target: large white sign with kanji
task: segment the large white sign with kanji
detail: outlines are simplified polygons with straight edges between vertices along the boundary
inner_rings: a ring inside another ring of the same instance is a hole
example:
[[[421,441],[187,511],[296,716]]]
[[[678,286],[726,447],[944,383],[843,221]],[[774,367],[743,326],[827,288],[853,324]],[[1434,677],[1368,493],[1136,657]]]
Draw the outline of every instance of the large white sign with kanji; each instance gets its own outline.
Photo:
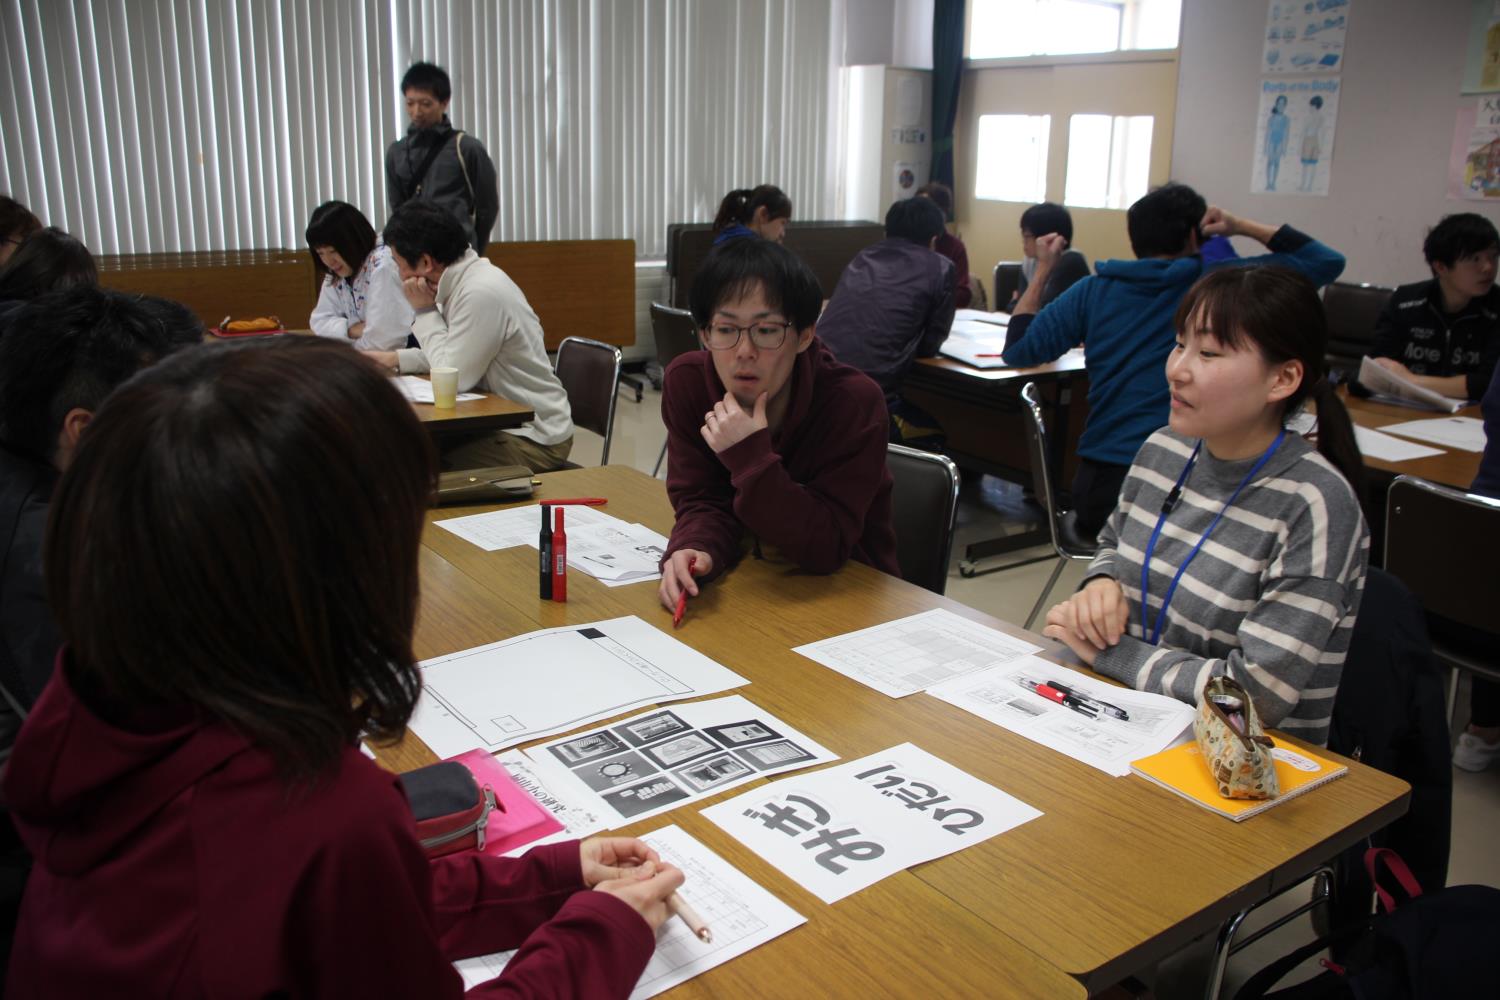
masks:
[[[897,871],[969,847],[1041,815],[1039,811],[907,742],[853,762],[780,780],[703,810],[703,814],[825,902],[832,903]]]

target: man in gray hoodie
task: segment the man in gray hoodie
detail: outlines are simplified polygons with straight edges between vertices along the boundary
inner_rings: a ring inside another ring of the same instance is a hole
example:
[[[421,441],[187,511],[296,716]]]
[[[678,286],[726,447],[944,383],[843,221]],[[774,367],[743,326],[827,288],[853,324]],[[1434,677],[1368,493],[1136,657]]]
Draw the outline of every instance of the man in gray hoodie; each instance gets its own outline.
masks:
[[[451,82],[446,72],[432,63],[419,62],[412,65],[402,79],[401,87],[410,123],[406,136],[390,144],[385,159],[389,213],[393,213],[410,200],[430,200],[451,213],[462,225],[472,247],[482,256],[498,212],[498,193],[495,167],[482,144],[473,136],[453,128],[446,114],[451,97]]]

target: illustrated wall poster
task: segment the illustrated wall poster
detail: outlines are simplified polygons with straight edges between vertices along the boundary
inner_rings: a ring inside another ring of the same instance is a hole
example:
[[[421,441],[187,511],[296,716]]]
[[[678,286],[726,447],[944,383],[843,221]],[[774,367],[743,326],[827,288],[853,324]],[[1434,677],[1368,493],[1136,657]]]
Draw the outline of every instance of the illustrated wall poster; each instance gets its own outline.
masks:
[[[1350,0],[1269,0],[1261,73],[1267,75],[1339,73],[1342,68]]]
[[[1500,91],[1500,0],[1472,0],[1470,25],[1462,89],[1464,93],[1482,93]]]
[[[1482,96],[1465,102],[1457,113],[1453,143],[1450,155],[1448,197],[1467,200],[1486,200],[1500,198],[1500,94]]]
[[[1260,102],[1252,160],[1251,192],[1256,193],[1327,195],[1329,188],[1340,84],[1338,77],[1308,79],[1264,79],[1260,81]]]

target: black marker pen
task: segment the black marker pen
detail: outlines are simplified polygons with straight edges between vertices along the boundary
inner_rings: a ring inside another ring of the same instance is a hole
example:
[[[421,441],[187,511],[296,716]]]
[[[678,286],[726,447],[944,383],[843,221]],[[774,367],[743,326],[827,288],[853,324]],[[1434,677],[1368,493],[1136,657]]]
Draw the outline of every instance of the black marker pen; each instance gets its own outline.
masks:
[[[540,598],[544,600],[551,600],[553,596],[552,573],[552,526],[551,505],[543,503],[541,507],[542,524],[539,538]]]

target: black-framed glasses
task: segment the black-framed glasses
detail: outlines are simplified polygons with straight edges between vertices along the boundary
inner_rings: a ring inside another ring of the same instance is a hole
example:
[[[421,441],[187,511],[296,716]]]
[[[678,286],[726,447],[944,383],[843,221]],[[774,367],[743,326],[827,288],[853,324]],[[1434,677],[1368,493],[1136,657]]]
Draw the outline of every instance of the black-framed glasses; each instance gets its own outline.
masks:
[[[737,346],[743,334],[748,331],[754,348],[765,350],[774,350],[781,347],[792,324],[784,321],[780,322],[761,320],[745,326],[739,326],[724,322],[716,322],[709,325],[705,332],[705,340],[709,348],[715,350],[731,350]]]

